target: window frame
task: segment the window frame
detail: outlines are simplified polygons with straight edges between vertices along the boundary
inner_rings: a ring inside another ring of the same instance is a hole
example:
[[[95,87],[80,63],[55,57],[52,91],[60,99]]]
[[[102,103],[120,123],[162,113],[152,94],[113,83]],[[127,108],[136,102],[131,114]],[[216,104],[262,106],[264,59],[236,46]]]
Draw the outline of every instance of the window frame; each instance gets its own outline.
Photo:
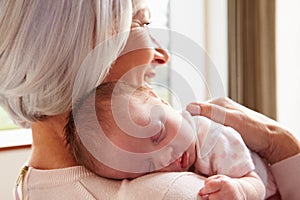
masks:
[[[31,147],[32,143],[32,138],[31,129],[11,129],[9,130],[1,130],[0,133],[0,151],[5,150],[7,150],[19,148]]]

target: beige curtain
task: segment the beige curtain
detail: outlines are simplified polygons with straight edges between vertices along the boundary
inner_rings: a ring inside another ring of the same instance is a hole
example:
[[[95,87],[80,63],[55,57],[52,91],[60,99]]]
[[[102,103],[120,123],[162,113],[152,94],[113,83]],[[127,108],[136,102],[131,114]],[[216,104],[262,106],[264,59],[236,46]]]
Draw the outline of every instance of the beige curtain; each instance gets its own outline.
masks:
[[[275,35],[275,0],[228,0],[228,14],[229,48],[229,96],[238,102],[250,108],[265,114],[276,120],[276,80]]]

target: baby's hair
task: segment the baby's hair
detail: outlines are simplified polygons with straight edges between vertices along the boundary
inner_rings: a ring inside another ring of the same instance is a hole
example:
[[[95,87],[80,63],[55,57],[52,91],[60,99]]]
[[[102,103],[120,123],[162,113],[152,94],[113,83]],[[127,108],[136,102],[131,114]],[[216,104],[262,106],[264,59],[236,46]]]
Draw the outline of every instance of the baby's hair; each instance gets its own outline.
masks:
[[[78,134],[75,123],[74,118],[79,122],[81,127],[83,127],[84,131],[88,133],[89,130],[94,127],[92,123],[91,125],[89,119],[94,117],[95,112],[97,113],[101,113],[100,117],[97,117],[98,122],[103,126],[109,125],[111,121],[108,116],[109,112],[109,104],[111,97],[113,89],[116,83],[114,82],[106,82],[108,83],[101,84],[79,100],[74,106],[74,107],[70,113],[67,120],[67,124],[65,128],[65,137],[66,141],[70,148],[77,162],[85,166],[94,172],[94,169],[96,164],[93,157],[87,150],[82,143]],[[95,106],[95,108],[92,108],[93,103]],[[93,94],[95,94],[95,99],[93,98]],[[104,123],[100,123],[103,121]]]
[[[96,112],[97,120],[101,127],[105,132],[107,134],[114,134],[112,131],[112,124],[113,120],[112,109],[112,95],[114,95],[114,98],[130,98],[134,90],[135,94],[134,97],[138,97],[146,93],[144,93],[148,88],[143,86],[141,87],[137,87],[124,82],[108,82],[100,85],[78,101],[75,105],[68,117],[67,121],[67,125],[65,127],[65,137],[66,141],[70,148],[77,162],[85,166],[91,170],[95,172],[96,171],[96,167],[99,163],[84,146],[78,134],[87,134],[91,131],[98,132],[101,130],[95,130],[96,126],[92,123],[90,119],[94,118]],[[76,122],[80,124],[80,128],[76,126]],[[98,138],[91,138],[96,140]],[[95,109],[93,106],[90,105],[95,105]],[[74,118],[76,121],[75,123]]]

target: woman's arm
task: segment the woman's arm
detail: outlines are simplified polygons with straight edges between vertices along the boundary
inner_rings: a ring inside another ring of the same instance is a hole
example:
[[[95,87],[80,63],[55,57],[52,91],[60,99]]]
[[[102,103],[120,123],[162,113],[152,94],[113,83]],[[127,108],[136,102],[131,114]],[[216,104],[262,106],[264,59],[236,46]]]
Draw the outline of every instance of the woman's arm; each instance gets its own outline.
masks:
[[[208,102],[198,103],[192,103],[187,106],[187,110],[193,115],[202,115],[220,123],[224,123],[224,125],[229,126],[238,131],[249,148],[257,153],[271,164],[273,164],[300,153],[300,145],[298,140],[285,128],[277,122],[261,114],[251,110],[235,102],[228,98],[218,98]],[[223,118],[217,117],[219,116],[225,116]]]
[[[300,145],[298,140],[291,134],[289,130],[281,125],[277,122],[259,113],[253,111],[235,102],[228,98],[218,98],[208,102],[200,103],[192,103],[187,106],[187,110],[193,115],[202,115],[220,123],[224,122],[225,125],[230,126],[239,132],[245,142],[250,149],[256,152],[270,163],[272,172],[282,199],[295,200],[300,198],[300,191],[298,188],[300,184]]]

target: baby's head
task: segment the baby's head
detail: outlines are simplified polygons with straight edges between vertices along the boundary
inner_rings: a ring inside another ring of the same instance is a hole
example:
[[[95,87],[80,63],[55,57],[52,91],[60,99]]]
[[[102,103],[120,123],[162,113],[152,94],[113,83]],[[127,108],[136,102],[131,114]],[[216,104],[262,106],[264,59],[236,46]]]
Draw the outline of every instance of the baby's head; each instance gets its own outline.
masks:
[[[190,123],[167,104],[155,95],[151,89],[145,86],[139,87],[135,87],[123,82],[110,82],[101,85],[80,101],[73,110],[70,116],[65,132],[67,141],[78,162],[97,174],[104,177],[116,179],[133,178],[155,171],[187,171],[190,166],[194,163],[196,157],[195,148],[195,132]]]

